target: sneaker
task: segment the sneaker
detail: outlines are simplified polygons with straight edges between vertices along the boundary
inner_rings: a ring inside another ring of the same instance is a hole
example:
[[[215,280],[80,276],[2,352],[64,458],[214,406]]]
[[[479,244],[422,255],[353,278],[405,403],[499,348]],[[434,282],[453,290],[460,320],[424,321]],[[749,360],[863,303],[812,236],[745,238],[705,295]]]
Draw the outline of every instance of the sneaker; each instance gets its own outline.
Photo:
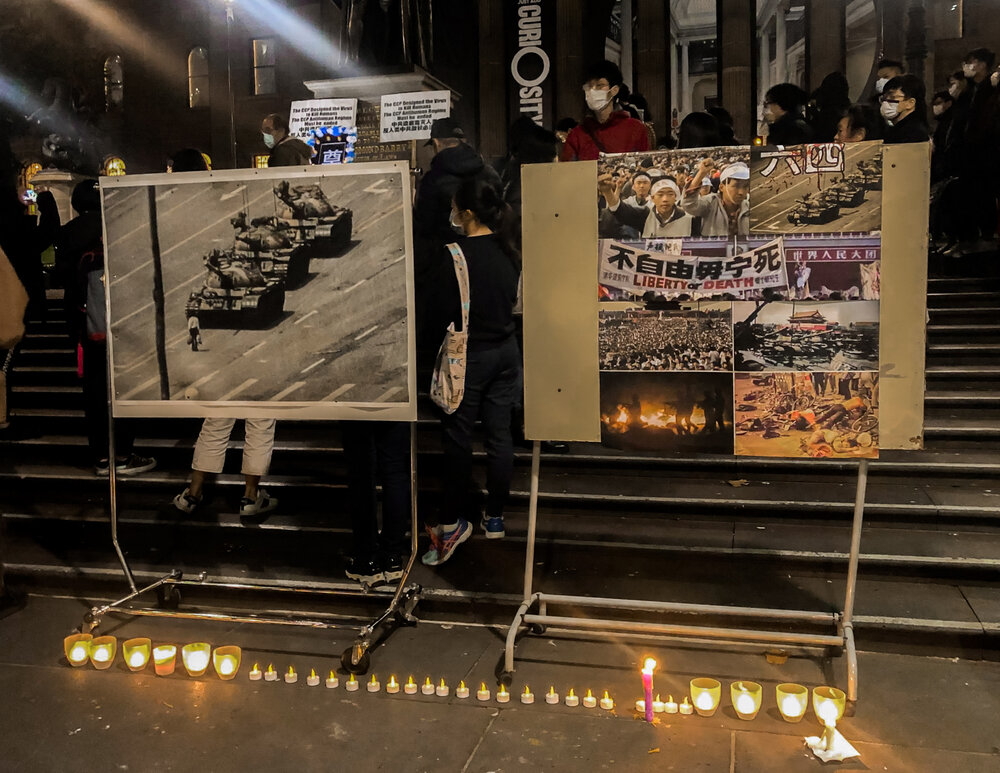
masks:
[[[481,520],[481,526],[485,533],[486,539],[499,539],[505,537],[504,521],[502,516],[496,517],[488,517],[484,515]]]
[[[401,556],[397,555],[391,555],[383,558],[381,566],[384,579],[387,582],[396,582],[403,578],[405,562]]]
[[[242,497],[240,504],[240,516],[259,516],[274,510],[277,506],[278,500],[272,497],[263,489],[258,489],[257,495],[256,499],[249,497]]]
[[[155,458],[149,457],[143,457],[133,453],[123,460],[116,460],[115,469],[116,475],[127,476],[140,474],[154,469],[157,465]]]
[[[172,501],[174,506],[180,511],[190,515],[202,502],[202,496],[195,496],[191,494],[189,488],[185,488],[183,492],[174,497]]]
[[[371,586],[383,582],[385,578],[382,568],[375,561],[370,559],[364,560],[352,557],[348,561],[345,571],[345,575],[350,579]]]
[[[457,527],[450,532],[443,532],[438,528],[428,528],[427,530],[431,537],[432,548],[422,556],[422,562],[426,565],[441,565],[451,557],[458,545],[465,541],[472,535],[473,527],[469,522],[459,518]]]

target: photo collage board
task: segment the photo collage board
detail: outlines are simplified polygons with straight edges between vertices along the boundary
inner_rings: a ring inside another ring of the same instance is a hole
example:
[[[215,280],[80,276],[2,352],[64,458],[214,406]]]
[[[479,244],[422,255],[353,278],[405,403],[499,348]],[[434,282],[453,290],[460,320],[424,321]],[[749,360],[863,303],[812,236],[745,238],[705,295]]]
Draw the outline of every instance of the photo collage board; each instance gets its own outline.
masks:
[[[879,331],[882,192],[882,144],[870,142],[776,147],[739,146],[601,156],[598,167],[600,411],[602,444],[622,451],[670,454],[710,453],[743,456],[811,458],[877,458],[878,451]]]

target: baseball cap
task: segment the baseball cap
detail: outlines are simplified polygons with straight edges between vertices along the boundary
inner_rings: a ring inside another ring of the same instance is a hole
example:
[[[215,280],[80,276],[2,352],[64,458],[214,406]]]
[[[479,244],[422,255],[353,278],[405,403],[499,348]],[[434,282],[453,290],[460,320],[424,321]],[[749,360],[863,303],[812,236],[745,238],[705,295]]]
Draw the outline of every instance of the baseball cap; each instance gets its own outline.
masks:
[[[424,144],[428,146],[433,144],[431,140],[436,139],[444,139],[448,138],[465,139],[465,134],[462,128],[456,119],[452,117],[443,117],[432,122],[431,129],[431,139]]]
[[[724,182],[730,179],[745,180],[750,180],[750,171],[748,165],[742,162],[737,162],[727,166],[721,173],[720,178],[720,182]]]

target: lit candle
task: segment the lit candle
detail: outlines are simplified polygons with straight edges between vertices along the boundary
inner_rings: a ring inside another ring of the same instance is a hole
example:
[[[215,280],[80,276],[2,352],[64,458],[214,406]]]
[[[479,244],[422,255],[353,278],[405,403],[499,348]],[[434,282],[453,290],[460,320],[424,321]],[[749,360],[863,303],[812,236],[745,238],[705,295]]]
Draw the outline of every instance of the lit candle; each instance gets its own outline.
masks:
[[[470,694],[470,690],[466,685],[464,681],[460,681],[460,684],[455,693],[456,697],[460,699],[464,699],[468,698]]]
[[[593,708],[597,706],[597,699],[592,695],[592,691],[588,687],[587,693],[583,699],[583,704],[585,708]]]
[[[349,679],[345,684],[346,690],[351,692],[358,691],[361,686],[356,678],[356,674],[351,673]]]
[[[94,648],[93,659],[98,662],[106,662],[110,657],[110,648],[105,645],[100,645]]]
[[[545,698],[546,704],[554,705],[559,703],[560,698],[559,694],[555,692],[554,686],[550,686],[550,690],[546,693]]]
[[[691,715],[693,712],[693,706],[689,702],[688,696],[685,696],[679,708],[679,713],[683,715]]]
[[[427,676],[424,683],[421,687],[422,694],[427,695],[435,695],[435,687],[432,682],[430,677]]]
[[[505,685],[501,683],[496,695],[496,699],[498,703],[508,703],[510,700],[510,693],[506,689]]]
[[[642,698],[635,701],[635,710],[641,714],[645,714],[645,702]]]
[[[233,679],[240,667],[242,651],[240,647],[232,645],[226,645],[215,649],[212,655],[215,669],[220,679],[225,681]]]
[[[252,681],[258,681],[262,679],[263,674],[260,668],[258,663],[254,663],[253,667],[249,673],[249,679]]]
[[[391,675],[386,687],[386,692],[390,694],[395,694],[399,693],[400,689],[400,685],[396,679],[395,675]]]
[[[613,709],[614,705],[614,701],[610,696],[608,691],[604,691],[603,697],[600,700],[600,708],[604,710],[609,710]]]
[[[278,681],[278,674],[274,668],[272,663],[269,663],[267,668],[264,674],[264,681]]]
[[[491,691],[487,687],[485,682],[482,682],[478,691],[477,692],[477,699],[480,701],[489,701],[491,697]]]
[[[714,701],[710,693],[705,692],[698,695],[696,702],[696,708],[703,711],[709,711],[714,708]]]
[[[657,694],[653,702],[653,707],[654,713],[664,713],[666,707],[664,702],[660,698],[659,694]]]
[[[410,675],[407,682],[404,686],[404,693],[410,695],[414,694],[418,691],[418,687],[414,680],[413,676]]]
[[[756,707],[751,696],[743,692],[737,699],[735,707],[738,713],[745,714],[749,714],[753,713]]]
[[[444,678],[442,678],[439,685],[436,686],[435,691],[436,696],[441,697],[446,697],[449,695],[450,691],[449,687],[447,686]]]
[[[72,666],[77,667],[81,666],[88,662],[90,655],[90,648],[93,637],[91,634],[82,634],[78,633],[65,637],[64,642],[64,653],[68,661]]]
[[[524,690],[520,697],[522,704],[532,704],[534,701],[534,696],[530,689],[529,685],[525,685]]]
[[[742,681],[731,684],[731,698],[738,717],[742,720],[753,720],[761,707],[762,688],[759,683],[747,681]]]
[[[381,687],[376,675],[373,673],[371,678],[367,685],[367,691],[371,693],[380,691]]]
[[[690,687],[695,709],[699,715],[706,717],[713,716],[718,707],[721,696],[721,685],[719,681],[711,678],[697,678],[691,680]]]
[[[235,661],[231,656],[227,656],[220,661],[219,670],[220,675],[225,676],[232,675],[235,669]]]
[[[564,700],[565,705],[569,707],[575,707],[579,705],[580,701],[579,696],[576,695],[573,688],[570,689]]]
[[[320,678],[313,667],[310,671],[310,673],[307,677],[307,686],[318,686],[320,682]]]
[[[672,714],[678,713],[679,709],[678,704],[674,700],[672,695],[668,695],[668,700],[664,705],[664,709],[665,713]]]
[[[644,694],[644,713],[645,721],[652,722],[654,713],[653,706],[653,697],[652,693],[653,687],[653,672],[656,666],[656,661],[651,658],[647,658],[644,663],[642,670],[642,678]]]
[[[328,689],[336,689],[339,685],[339,679],[335,671],[331,669],[325,681],[325,684]]]
[[[288,684],[292,684],[297,682],[298,676],[293,667],[290,665],[287,672],[284,676],[284,681]]]
[[[146,659],[143,653],[139,651],[133,651],[128,658],[128,664],[131,669],[140,669],[145,665]]]
[[[154,669],[156,674],[160,676],[166,676],[172,674],[175,669],[177,649],[175,645],[161,645],[153,649]]]
[[[804,713],[804,709],[794,695],[787,695],[781,701],[780,708],[782,715],[787,719],[797,717],[801,718]]]
[[[186,644],[182,649],[182,662],[189,676],[194,677],[198,677],[202,676],[209,666],[211,653],[211,645],[204,642]]]
[[[89,656],[88,648],[83,643],[76,643],[71,649],[69,657],[70,662],[76,665],[81,664],[87,660]]]
[[[127,640],[122,644],[123,654],[126,660],[126,664],[131,671],[136,672],[145,668],[148,662],[151,652],[151,642],[149,638],[141,637]]]
[[[103,636],[95,638],[91,641],[90,650],[90,656],[92,665],[99,670],[104,670],[110,667],[114,661],[117,649],[117,639],[113,636]]]

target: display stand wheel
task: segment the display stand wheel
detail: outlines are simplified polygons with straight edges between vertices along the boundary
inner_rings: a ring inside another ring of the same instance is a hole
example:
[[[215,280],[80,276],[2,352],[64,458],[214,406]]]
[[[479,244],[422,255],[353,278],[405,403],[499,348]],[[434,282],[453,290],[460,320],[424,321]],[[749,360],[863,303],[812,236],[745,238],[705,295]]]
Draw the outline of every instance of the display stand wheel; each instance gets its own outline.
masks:
[[[367,673],[370,667],[371,658],[367,642],[354,642],[356,643],[349,647],[341,654],[341,663],[345,670],[349,673],[357,675],[363,675]]]
[[[845,717],[851,717],[855,716],[856,706],[856,701],[848,700],[846,702],[844,714]]]
[[[170,609],[174,610],[178,609],[182,600],[182,595],[180,591],[176,586],[163,584],[156,589],[157,605],[160,609]]]
[[[547,630],[545,625],[537,623],[533,623],[528,626],[530,632],[535,635],[543,635]]]

